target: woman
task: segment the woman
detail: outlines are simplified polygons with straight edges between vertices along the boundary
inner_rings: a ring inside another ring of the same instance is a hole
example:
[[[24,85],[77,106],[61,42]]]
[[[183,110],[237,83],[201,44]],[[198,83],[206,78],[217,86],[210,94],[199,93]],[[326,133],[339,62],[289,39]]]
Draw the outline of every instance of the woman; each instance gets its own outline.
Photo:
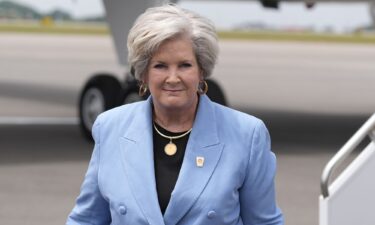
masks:
[[[248,115],[211,102],[205,94],[208,88],[204,79],[210,76],[217,57],[218,45],[214,26],[206,19],[193,13],[171,5],[168,5],[149,9],[137,19],[128,36],[129,63],[135,76],[141,83],[140,94],[145,94],[148,89],[151,95],[146,101],[125,105],[103,113],[97,119],[93,128],[95,146],[88,170],[75,206],[68,219],[67,224],[72,225],[80,224],[153,225],[202,225],[283,224],[283,217],[275,202],[274,179],[276,164],[275,156],[270,150],[270,139],[266,128],[260,120]]]

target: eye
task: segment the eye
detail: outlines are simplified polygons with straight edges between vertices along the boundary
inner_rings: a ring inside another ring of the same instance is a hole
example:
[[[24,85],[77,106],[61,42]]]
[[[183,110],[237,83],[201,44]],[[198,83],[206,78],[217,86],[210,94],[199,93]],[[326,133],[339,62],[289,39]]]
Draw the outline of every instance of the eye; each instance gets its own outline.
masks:
[[[155,64],[153,67],[153,68],[160,69],[166,68],[166,65],[165,65],[161,63],[157,63],[159,64]]]
[[[180,66],[180,67],[187,68],[191,67],[193,65],[190,63],[182,63]]]

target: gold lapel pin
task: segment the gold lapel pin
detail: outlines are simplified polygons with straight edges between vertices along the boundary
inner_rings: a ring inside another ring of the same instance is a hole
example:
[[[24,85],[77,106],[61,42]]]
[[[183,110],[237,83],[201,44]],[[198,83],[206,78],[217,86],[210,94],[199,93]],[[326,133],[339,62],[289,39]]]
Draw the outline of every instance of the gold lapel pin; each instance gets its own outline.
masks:
[[[197,167],[203,167],[204,163],[204,157],[200,156],[197,156],[196,159],[196,163]]]

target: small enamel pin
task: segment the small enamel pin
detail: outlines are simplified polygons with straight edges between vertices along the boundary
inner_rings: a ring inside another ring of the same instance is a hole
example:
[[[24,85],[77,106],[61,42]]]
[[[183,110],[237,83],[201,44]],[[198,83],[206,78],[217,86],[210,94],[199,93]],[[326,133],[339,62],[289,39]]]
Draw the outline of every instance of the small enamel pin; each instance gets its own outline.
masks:
[[[203,167],[204,163],[204,157],[198,156],[196,158],[196,163],[197,167]]]

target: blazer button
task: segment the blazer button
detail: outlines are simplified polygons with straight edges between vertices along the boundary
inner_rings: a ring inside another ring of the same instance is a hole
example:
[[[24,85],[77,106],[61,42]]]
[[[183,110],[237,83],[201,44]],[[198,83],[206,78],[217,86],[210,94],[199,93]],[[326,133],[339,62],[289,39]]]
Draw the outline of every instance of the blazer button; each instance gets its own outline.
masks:
[[[215,217],[216,216],[216,212],[212,210],[213,211],[209,211],[207,214],[207,217],[211,219]]]
[[[126,206],[122,205],[120,207],[119,205],[118,211],[119,209],[119,213],[122,215],[125,215],[127,211],[127,210]]]

